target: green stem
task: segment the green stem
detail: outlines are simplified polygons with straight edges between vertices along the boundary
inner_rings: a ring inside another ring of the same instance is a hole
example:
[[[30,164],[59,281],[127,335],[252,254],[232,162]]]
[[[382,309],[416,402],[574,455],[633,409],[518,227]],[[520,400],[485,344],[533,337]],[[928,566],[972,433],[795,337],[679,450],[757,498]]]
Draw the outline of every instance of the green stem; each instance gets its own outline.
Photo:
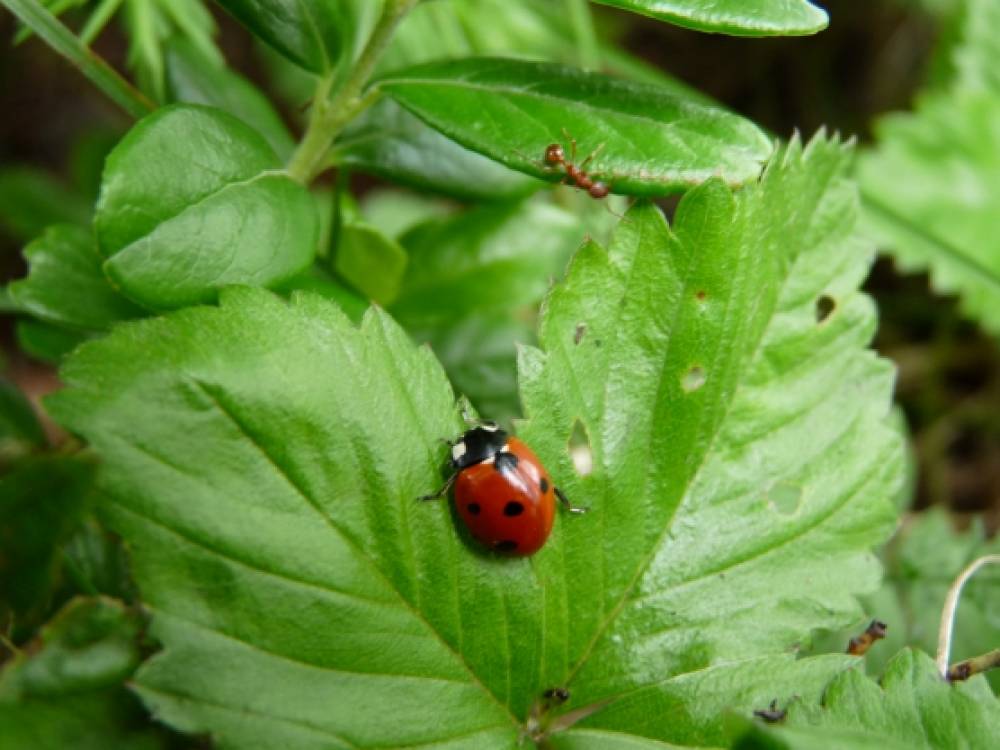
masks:
[[[590,8],[587,0],[565,0],[565,6],[570,22],[579,55],[579,62],[582,67],[589,70],[596,70],[600,68],[600,53]]]
[[[137,118],[147,115],[155,108],[154,104],[122,77],[101,58],[89,49],[54,16],[35,0],[0,0],[0,2],[53,49],[73,64],[104,93],[129,114]]]
[[[374,91],[364,92],[364,87],[368,82],[397,25],[418,0],[387,0],[382,15],[372,32],[367,44],[341,88],[330,98],[336,72],[329,72],[319,83],[305,134],[288,164],[288,172],[294,178],[307,185],[323,168],[324,158],[339,132],[362,111],[373,103],[378,94]]]

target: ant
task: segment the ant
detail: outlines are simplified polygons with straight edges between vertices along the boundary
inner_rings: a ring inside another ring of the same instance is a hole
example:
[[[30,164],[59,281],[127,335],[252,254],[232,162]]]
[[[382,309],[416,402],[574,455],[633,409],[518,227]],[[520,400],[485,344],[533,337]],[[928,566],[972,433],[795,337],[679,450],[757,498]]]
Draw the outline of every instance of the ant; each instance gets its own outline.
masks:
[[[564,133],[571,142],[571,155],[569,160],[566,159],[563,146],[557,143],[550,144],[545,149],[544,164],[549,167],[562,167],[565,171],[568,181],[586,192],[594,199],[601,199],[606,197],[610,191],[609,187],[603,182],[593,180],[587,173],[584,168],[603,147],[603,144],[593,152],[578,166],[573,163],[576,157],[577,143],[564,129]]]

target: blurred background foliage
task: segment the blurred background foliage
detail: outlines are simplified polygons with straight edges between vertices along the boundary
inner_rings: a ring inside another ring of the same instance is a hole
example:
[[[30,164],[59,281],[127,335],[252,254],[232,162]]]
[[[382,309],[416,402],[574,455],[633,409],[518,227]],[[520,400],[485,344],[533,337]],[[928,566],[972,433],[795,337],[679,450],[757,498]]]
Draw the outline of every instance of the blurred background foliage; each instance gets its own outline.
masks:
[[[893,646],[880,646],[887,657],[908,642],[932,651],[945,586],[974,555],[996,548],[1000,503],[1000,242],[992,226],[1000,209],[1000,4],[994,0],[829,0],[830,28],[813,37],[745,39],[698,33],[593,5],[593,25],[577,11],[586,4],[538,0],[429,0],[408,17],[381,70],[457,53],[506,54],[565,61],[702,92],[782,137],[826,127],[859,140],[858,176],[865,202],[865,226],[883,251],[866,284],[881,313],[875,347],[898,365],[897,403],[912,446],[912,481],[899,502],[905,522],[885,551],[887,583],[866,601],[870,614],[888,622]],[[371,298],[389,309],[417,340],[429,342],[456,384],[482,412],[507,421],[518,415],[514,362],[517,343],[533,343],[538,304],[584,236],[605,237],[617,217],[573,190],[559,189],[523,199],[538,183],[455,145],[388,101],[345,132],[334,151],[344,169],[314,190],[325,215],[325,237],[340,236],[340,246],[291,286],[327,292],[356,317]],[[58,387],[54,365],[66,350],[103,329],[67,326],[44,300],[31,307],[16,286],[1,295],[5,410],[0,429],[0,540],[20,542],[0,563],[0,577],[31,567],[39,578],[0,587],[0,625],[9,655],[73,596],[105,594],[133,601],[120,548],[90,515],[92,465],[65,452],[68,437],[33,415],[29,402]],[[92,212],[105,155],[130,124],[128,119],[61,59],[2,14],[0,23],[0,263],[4,282],[25,277],[24,248],[52,224],[83,226]],[[198,0],[59,0],[48,5],[156,102],[180,100],[215,104],[253,123],[282,158],[290,153],[313,88],[312,77],[256,43],[229,15]],[[1000,576],[984,574],[961,608],[955,658],[981,653],[1000,630]],[[128,621],[130,613],[92,603],[71,605],[52,626],[52,641],[77,620]],[[843,650],[845,633],[818,638],[816,650]],[[14,510],[28,502],[34,509],[26,528],[16,525]],[[104,701],[111,683],[102,682],[80,700]],[[465,224],[461,246],[449,240],[456,224]],[[157,747],[163,738],[142,736],[136,744]],[[38,493],[40,476],[53,491]],[[426,158],[451,151],[454,159]]]

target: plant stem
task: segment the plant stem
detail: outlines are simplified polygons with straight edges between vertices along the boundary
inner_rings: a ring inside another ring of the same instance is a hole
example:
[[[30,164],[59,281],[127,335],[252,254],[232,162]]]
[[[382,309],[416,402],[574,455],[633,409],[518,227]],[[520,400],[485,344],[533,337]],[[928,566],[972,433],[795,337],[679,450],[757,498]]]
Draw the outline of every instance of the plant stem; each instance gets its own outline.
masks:
[[[949,662],[955,617],[961,592],[966,582],[977,570],[988,564],[1000,564],[1000,555],[995,555],[982,556],[969,564],[959,575],[948,590],[942,613],[939,631],[938,648],[936,658],[937,668],[942,677],[949,678]]]
[[[291,176],[302,183],[308,184],[322,169],[325,156],[339,132],[355,117],[378,98],[375,90],[364,94],[364,88],[399,22],[418,0],[387,0],[382,15],[372,32],[366,46],[343,85],[331,99],[330,95],[336,75],[336,71],[329,72],[319,81],[306,132],[289,162],[288,171]]]
[[[54,16],[35,0],[0,0],[0,2],[53,49],[73,64],[104,93],[129,114],[136,118],[140,118],[150,113],[156,106],[121,76],[102,59],[88,48]]]
[[[974,675],[991,669],[1000,667],[1000,650],[999,648],[982,655],[962,661],[952,666],[947,672],[947,679],[952,682],[957,681],[962,681],[968,679]]]

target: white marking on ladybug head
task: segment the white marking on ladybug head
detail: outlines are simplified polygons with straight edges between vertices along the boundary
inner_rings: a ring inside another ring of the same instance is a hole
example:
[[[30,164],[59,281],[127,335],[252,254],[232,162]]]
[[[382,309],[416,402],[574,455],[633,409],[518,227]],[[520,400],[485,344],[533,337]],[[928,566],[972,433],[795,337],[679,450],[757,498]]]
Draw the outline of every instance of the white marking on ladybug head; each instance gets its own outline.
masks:
[[[466,454],[467,450],[466,445],[464,441],[460,441],[452,446],[452,457],[453,461],[457,462]]]
[[[495,432],[499,430],[499,425],[495,422],[491,421],[487,421],[482,423],[481,427],[485,430],[491,432]]]

